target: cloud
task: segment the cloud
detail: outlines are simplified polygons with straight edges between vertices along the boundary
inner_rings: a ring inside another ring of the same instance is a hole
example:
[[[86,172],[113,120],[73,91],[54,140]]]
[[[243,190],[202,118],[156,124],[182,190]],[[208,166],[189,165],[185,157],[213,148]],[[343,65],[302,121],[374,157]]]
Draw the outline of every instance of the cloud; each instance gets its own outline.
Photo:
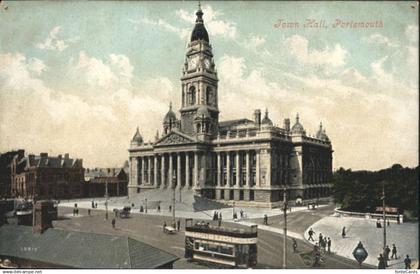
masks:
[[[173,25],[162,19],[152,20],[147,18],[143,18],[139,20],[128,19],[130,23],[137,24],[143,23],[146,24],[160,27],[169,32],[171,32],[177,35],[178,35],[181,40],[186,41],[188,38],[190,34],[191,30],[190,30],[186,28],[180,28]]]
[[[400,45],[396,42],[392,41],[387,37],[383,35],[378,33],[374,33],[368,37],[363,38],[367,43],[371,44],[375,44],[384,45],[390,47],[397,47]]]
[[[218,61],[219,81],[219,103],[222,119],[252,118],[253,109],[268,107],[270,117],[275,124],[281,125],[284,118],[290,117],[293,125],[296,112],[300,114],[301,122],[309,134],[313,135],[317,130],[320,120],[327,129],[327,133],[332,141],[334,152],[334,168],[341,166],[357,169],[377,169],[390,166],[396,162],[411,166],[418,165],[418,105],[416,89],[407,85],[400,81],[391,73],[383,68],[388,59],[386,56],[371,63],[373,73],[369,76],[363,74],[355,68],[349,68],[340,73],[331,76],[305,75],[296,75],[291,72],[282,73],[289,79],[285,81],[278,79],[270,80],[265,75],[264,69],[247,67],[245,58],[225,55]],[[241,102],[240,107],[236,107],[237,102]]]
[[[230,39],[235,39],[238,35],[238,31],[235,23],[231,21],[227,20],[220,19],[220,17],[223,17],[223,13],[219,11],[214,10],[210,5],[204,5],[202,9],[204,15],[203,17],[206,28],[212,37],[217,36]],[[181,9],[176,11],[176,13],[180,19],[187,22],[191,24],[195,24],[196,16],[192,13]]]
[[[405,34],[410,43],[417,44],[418,42],[419,35],[419,31],[418,26],[413,25],[409,25],[406,27]]]
[[[127,87],[131,85],[131,80],[133,77],[133,68],[128,57],[120,54],[111,54],[104,60],[89,56],[84,51],[80,51],[77,59],[71,59],[69,65],[67,76],[82,85],[85,84],[93,89],[100,88],[106,90],[114,90],[120,87]]]
[[[266,41],[265,37],[253,34],[250,34],[241,44],[242,46],[250,50],[256,51],[257,49],[258,48],[262,46],[266,43]]]
[[[29,61],[28,65],[28,69],[33,72],[37,74],[37,75],[41,75],[42,73],[43,72],[47,70],[47,67],[43,61],[37,58],[31,58]]]
[[[300,62],[304,64],[323,65],[328,65],[333,67],[337,67],[342,66],[346,63],[346,58],[349,52],[337,43],[331,48],[328,46],[323,50],[309,49],[309,41],[304,37],[296,34],[285,39],[285,44],[291,55],[297,59]]]
[[[127,159],[127,148],[138,124],[145,140],[152,140],[157,130],[161,128],[161,122],[168,109],[169,97],[175,92],[172,82],[166,78],[160,77],[144,79],[134,86],[124,86],[116,85],[112,93],[85,93],[86,84],[82,85],[85,89],[79,94],[71,94],[47,86],[32,69],[34,61],[21,53],[8,53],[0,55],[0,109],[8,111],[2,111],[0,117],[0,151],[16,148],[23,148],[32,153],[48,152],[56,154],[70,153],[72,157],[83,158],[85,167],[100,166],[119,166]],[[86,78],[92,84],[102,86],[117,79],[133,79],[132,67],[128,59],[124,55],[111,54],[103,60],[89,56],[82,51],[74,62],[84,73],[91,74]],[[108,76],[99,76],[95,69]]]
[[[36,44],[37,47],[41,49],[55,50],[60,52],[64,50],[69,46],[68,42],[72,42],[76,39],[69,39],[65,40],[63,39],[59,39],[59,33],[61,29],[61,26],[55,26],[50,32],[48,36],[44,42]]]

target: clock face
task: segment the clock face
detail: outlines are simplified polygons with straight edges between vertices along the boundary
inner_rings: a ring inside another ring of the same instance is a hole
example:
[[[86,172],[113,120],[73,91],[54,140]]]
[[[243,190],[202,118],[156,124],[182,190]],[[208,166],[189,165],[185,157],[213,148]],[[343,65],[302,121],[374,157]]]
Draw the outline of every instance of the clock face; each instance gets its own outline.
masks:
[[[190,69],[194,69],[196,67],[197,63],[197,62],[196,58],[192,58],[194,59],[190,59],[188,67]]]
[[[204,62],[205,67],[208,69],[210,68],[210,60],[209,59],[205,59]]]

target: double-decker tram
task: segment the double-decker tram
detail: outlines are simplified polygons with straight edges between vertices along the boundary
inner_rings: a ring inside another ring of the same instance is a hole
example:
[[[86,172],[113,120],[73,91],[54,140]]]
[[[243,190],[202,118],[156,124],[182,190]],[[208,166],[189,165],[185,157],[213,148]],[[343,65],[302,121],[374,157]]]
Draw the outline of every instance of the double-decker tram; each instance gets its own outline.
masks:
[[[216,264],[221,266],[247,268],[256,266],[257,262],[257,225],[244,228],[234,228],[214,226],[204,222],[198,222],[194,223],[192,219],[186,219],[185,246],[185,258],[198,261]]]

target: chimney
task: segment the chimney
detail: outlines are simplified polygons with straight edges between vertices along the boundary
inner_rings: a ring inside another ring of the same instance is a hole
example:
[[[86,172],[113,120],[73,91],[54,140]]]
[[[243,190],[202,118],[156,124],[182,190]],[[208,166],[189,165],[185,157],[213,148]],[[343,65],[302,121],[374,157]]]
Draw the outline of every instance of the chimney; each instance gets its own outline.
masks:
[[[290,130],[290,120],[291,119],[287,118],[285,119],[284,120],[284,128],[286,131],[287,132],[291,131]]]
[[[260,109],[256,109],[254,112],[254,121],[257,127],[259,128],[261,124],[261,113]]]
[[[69,159],[69,153],[65,153],[64,157],[65,159]]]
[[[33,163],[35,159],[35,155],[33,154],[29,154],[28,157],[29,161],[29,165],[33,165],[31,164]]]
[[[35,216],[34,228],[33,232],[37,234],[39,234],[43,233],[46,229],[54,227],[52,225],[52,214],[54,211],[54,205],[52,201],[41,200],[41,201],[36,202],[36,203],[34,207],[35,212],[34,216]]]
[[[60,155],[62,154],[58,155],[58,159],[62,160],[60,159],[62,159],[62,155]]]
[[[45,159],[48,158],[48,153],[40,153],[40,155],[41,159]]]

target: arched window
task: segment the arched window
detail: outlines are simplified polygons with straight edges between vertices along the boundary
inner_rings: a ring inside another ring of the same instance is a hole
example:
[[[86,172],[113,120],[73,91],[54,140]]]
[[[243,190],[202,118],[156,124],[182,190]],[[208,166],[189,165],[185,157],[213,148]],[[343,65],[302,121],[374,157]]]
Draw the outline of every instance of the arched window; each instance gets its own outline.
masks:
[[[192,85],[189,89],[188,96],[189,94],[189,103],[190,105],[194,105],[196,101],[196,93],[194,85],[193,87]]]
[[[201,125],[199,122],[197,125],[196,132],[199,133],[200,133]]]
[[[212,91],[211,87],[207,87],[206,90],[206,104],[210,105],[214,102],[211,101],[213,101],[212,96]]]

